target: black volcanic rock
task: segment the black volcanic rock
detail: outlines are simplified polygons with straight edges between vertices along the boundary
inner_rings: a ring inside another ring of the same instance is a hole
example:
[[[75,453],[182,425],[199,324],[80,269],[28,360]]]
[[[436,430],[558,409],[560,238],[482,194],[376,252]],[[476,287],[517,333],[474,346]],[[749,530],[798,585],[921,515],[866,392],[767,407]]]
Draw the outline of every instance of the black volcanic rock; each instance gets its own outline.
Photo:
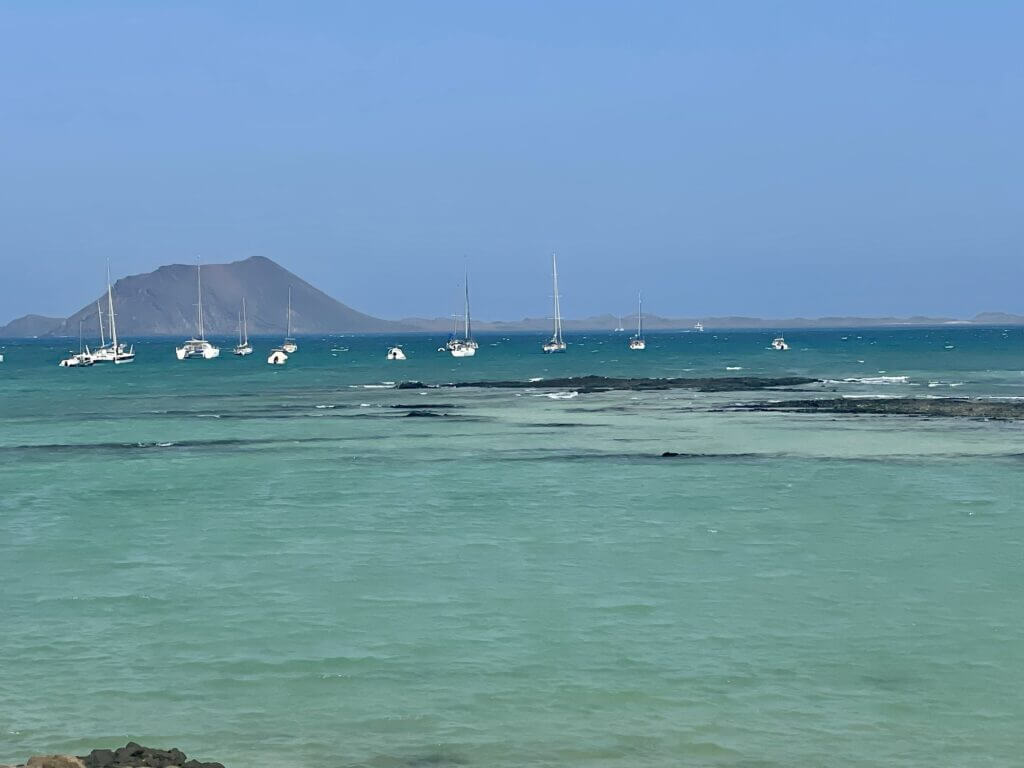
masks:
[[[1013,401],[999,401],[973,400],[965,398],[816,398],[754,403],[735,406],[735,410],[768,411],[806,413],[893,415],[928,417],[951,417],[1004,420],[1024,420],[1024,403]]]
[[[238,315],[243,297],[246,301],[249,334],[285,335],[288,291],[292,289],[293,333],[297,335],[315,333],[400,331],[409,329],[400,324],[363,314],[334,299],[269,259],[256,256],[226,264],[202,264],[204,321],[207,335],[231,336],[237,333]],[[167,335],[187,337],[195,333],[197,285],[195,264],[176,264],[161,267],[150,273],[122,278],[113,285],[119,335],[124,338]],[[88,336],[99,336],[96,302],[95,298],[48,334],[77,336],[80,319]],[[101,304],[106,315],[105,295]]]
[[[185,754],[176,748],[165,750],[145,747],[134,742],[129,742],[126,746],[116,750],[102,749],[93,750],[89,755],[80,758],[87,768],[225,768],[220,762],[203,762],[196,760],[189,760]]]

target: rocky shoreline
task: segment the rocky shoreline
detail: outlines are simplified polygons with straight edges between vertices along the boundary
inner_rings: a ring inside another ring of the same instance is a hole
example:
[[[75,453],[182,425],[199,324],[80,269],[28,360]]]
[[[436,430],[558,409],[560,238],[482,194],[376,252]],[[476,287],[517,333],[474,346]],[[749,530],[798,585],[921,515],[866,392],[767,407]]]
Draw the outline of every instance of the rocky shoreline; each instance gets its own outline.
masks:
[[[1024,420],[1024,402],[1014,401],[975,400],[962,398],[818,398],[752,403],[733,406],[730,410],[803,413],[820,413],[850,415],[892,415],[926,417],[949,417],[1000,420]]]
[[[735,377],[671,378],[623,378],[589,375],[586,376],[545,379],[537,381],[494,381],[454,382],[441,385],[428,385],[418,381],[405,381],[396,385],[396,389],[429,389],[449,387],[461,388],[524,389],[569,389],[584,394],[612,391],[659,391],[675,389],[688,389],[704,392],[752,391],[785,387],[797,387],[822,382],[818,379],[799,377]]]
[[[134,742],[129,742],[126,746],[115,750],[105,749],[94,749],[86,756],[58,755],[43,755],[31,757],[26,763],[15,766],[0,765],[0,768],[226,768],[221,762],[206,762],[188,758],[181,750],[174,748],[167,750],[144,747]]]

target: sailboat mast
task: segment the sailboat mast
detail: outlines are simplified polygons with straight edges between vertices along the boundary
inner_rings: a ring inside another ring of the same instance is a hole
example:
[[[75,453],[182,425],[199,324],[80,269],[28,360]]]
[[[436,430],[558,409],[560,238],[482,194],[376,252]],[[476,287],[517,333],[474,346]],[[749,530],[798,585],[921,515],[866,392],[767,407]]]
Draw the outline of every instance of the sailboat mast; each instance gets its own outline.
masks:
[[[201,272],[201,266],[198,256],[197,259],[197,279],[198,307],[197,316],[198,320],[199,340],[205,340],[204,329],[204,323],[202,305]]]
[[[292,332],[292,325],[291,292],[291,288],[289,285],[288,294],[287,326],[287,332],[286,334],[287,338],[291,338]]]
[[[107,264],[107,281],[108,307],[111,336],[111,341],[115,356],[115,363],[118,349],[116,322],[112,297],[112,289],[110,281],[109,262]]]
[[[101,347],[106,345],[105,339],[105,335],[102,317],[102,310],[100,301],[97,301],[97,307],[99,327],[101,338]]]
[[[637,337],[640,338],[642,337],[642,292],[638,291],[638,326]]]
[[[470,312],[469,299],[468,276],[468,270],[465,277],[465,304],[464,323],[465,339],[468,340],[471,338],[471,329]]]
[[[562,339],[562,325],[560,313],[560,299],[558,289],[557,262],[555,253],[552,254],[553,268],[553,288],[554,296],[553,300],[554,306],[554,339],[560,343]]]
[[[247,328],[246,305],[245,299],[243,296],[242,305],[242,327],[244,330],[244,339],[243,344],[248,344]]]

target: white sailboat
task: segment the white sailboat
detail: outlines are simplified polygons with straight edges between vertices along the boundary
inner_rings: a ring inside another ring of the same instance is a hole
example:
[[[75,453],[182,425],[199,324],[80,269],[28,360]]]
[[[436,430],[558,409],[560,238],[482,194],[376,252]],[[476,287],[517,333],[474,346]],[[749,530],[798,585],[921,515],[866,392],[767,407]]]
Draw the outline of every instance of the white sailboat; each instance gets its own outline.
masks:
[[[645,340],[643,336],[642,315],[642,294],[638,290],[638,300],[637,331],[636,335],[631,338],[629,342],[629,350],[644,350],[646,346]]]
[[[79,350],[77,354],[73,354],[59,362],[59,367],[85,367],[92,366],[95,362],[88,348],[83,346],[83,342],[82,327],[83,321],[79,320]]]
[[[107,285],[108,313],[110,332],[110,339],[109,344],[104,336],[101,305],[97,301],[97,307],[101,338],[101,347],[91,353],[92,358],[94,362],[112,362],[116,364],[123,364],[133,362],[135,358],[134,347],[119,341],[117,336],[116,317],[112,295],[112,285],[110,279],[109,262],[107,268]]]
[[[243,297],[241,311],[239,317],[239,342],[233,350],[233,354],[237,356],[247,356],[253,353],[253,349],[248,340],[245,298]]]
[[[281,347],[287,354],[294,354],[298,349],[297,343],[292,336],[292,318],[291,295],[291,287],[289,287],[288,292],[287,328],[286,336]]]
[[[472,339],[469,298],[468,277],[468,271],[465,278],[464,330],[463,338],[453,338],[447,345],[450,352],[453,357],[471,357],[475,355],[479,345],[476,341]]]
[[[621,316],[619,316],[618,319],[618,323],[616,327],[614,329],[615,332],[624,332],[625,329],[624,329]]]
[[[194,337],[188,340],[181,346],[176,348],[176,355],[178,360],[193,359],[213,359],[219,357],[221,350],[205,339],[204,320],[202,306],[201,267],[197,258],[197,292],[198,296],[197,313],[197,322],[198,338]]]
[[[693,329],[698,332],[704,332],[705,329],[703,323],[700,321],[698,321],[694,324]]]
[[[544,344],[542,348],[545,353],[561,353],[566,351],[567,345],[562,336],[562,320],[560,310],[560,298],[558,290],[557,264],[556,255],[552,253],[553,283],[553,296],[554,318],[553,334],[550,340]]]

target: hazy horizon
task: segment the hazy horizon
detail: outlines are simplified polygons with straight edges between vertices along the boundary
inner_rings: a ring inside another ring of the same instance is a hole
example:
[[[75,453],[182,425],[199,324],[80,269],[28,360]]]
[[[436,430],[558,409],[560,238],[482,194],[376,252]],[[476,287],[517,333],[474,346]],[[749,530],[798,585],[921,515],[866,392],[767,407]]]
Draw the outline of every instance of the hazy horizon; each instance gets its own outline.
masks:
[[[353,308],[383,318],[444,316],[459,308],[463,268],[470,268],[475,312],[484,320],[549,315],[549,253],[558,251],[566,317],[632,312],[638,287],[645,291],[645,309],[660,316],[970,316],[983,311],[1020,312],[1021,199],[1024,62],[1018,53],[1024,6],[1008,3],[716,4],[564,2],[499,5],[462,2],[239,7],[230,4],[151,6],[106,2],[80,7],[18,2],[0,8],[0,81],[6,95],[3,148],[0,323],[28,313],[66,316],[100,291],[107,257],[116,276],[146,272],[166,263],[225,262],[264,254]]]

